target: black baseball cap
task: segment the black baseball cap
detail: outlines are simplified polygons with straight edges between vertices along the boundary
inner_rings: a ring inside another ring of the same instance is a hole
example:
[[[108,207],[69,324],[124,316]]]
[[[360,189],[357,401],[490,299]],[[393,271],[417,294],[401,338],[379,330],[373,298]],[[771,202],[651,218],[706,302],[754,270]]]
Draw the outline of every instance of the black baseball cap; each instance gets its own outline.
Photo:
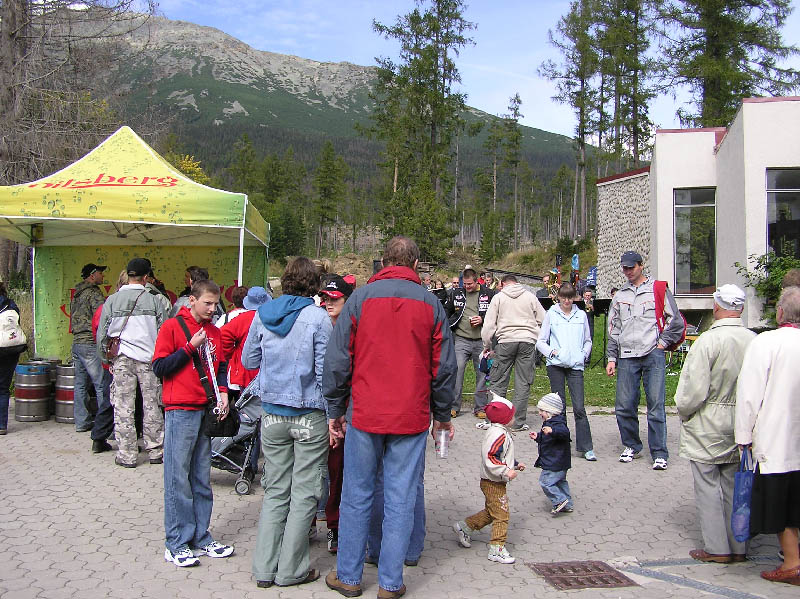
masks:
[[[349,297],[353,291],[353,287],[343,279],[345,278],[335,274],[326,284],[324,288],[319,293],[330,297],[334,299],[341,297]]]
[[[151,262],[145,258],[135,258],[130,260],[127,266],[127,274],[130,276],[146,276],[152,269]]]
[[[92,264],[94,263],[89,263],[84,265],[82,269],[81,274],[82,278],[85,279],[95,272],[98,271],[103,271],[107,269],[107,266]]]
[[[622,266],[627,267],[633,267],[638,263],[642,263],[643,260],[640,254],[634,251],[627,251],[622,254],[620,261]]]

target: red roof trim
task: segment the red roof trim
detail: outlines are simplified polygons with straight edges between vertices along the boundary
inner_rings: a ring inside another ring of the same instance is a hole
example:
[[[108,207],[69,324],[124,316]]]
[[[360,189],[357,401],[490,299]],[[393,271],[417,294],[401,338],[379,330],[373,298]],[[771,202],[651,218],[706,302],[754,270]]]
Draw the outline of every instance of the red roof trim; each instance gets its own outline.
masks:
[[[618,174],[598,179],[595,184],[599,184],[606,183],[612,181],[634,176],[650,172],[650,165],[642,168]]]
[[[800,96],[793,96],[789,97],[773,97],[751,98],[744,98],[741,103],[759,103],[782,102],[791,102],[800,101]]]

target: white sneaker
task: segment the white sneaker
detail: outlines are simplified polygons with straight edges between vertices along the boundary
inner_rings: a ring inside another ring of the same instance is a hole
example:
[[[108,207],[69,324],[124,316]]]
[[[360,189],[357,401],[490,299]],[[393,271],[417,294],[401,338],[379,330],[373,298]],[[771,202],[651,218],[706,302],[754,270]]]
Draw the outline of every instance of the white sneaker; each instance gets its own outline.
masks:
[[[652,470],[666,470],[668,466],[667,460],[663,458],[655,458],[653,463]]]
[[[515,563],[515,559],[503,545],[493,545],[489,544],[488,560],[505,564],[511,564]]]
[[[486,430],[490,428],[491,424],[490,422],[483,420],[475,424],[477,429],[484,430]]]
[[[467,548],[471,548],[471,537],[467,534],[462,526],[461,522],[456,522],[453,526],[454,531],[458,534],[458,542],[462,547]]]
[[[512,427],[510,430],[513,432],[522,432],[527,431],[531,428],[528,424],[524,423],[520,425]]]
[[[212,542],[202,547],[193,549],[193,551],[199,554],[214,558],[224,558],[228,557],[234,553],[234,547],[229,545],[225,545],[213,540]]]
[[[198,565],[200,560],[198,559],[188,547],[184,547],[173,554],[169,549],[165,549],[164,557],[165,561],[171,562],[180,567],[189,567]]]
[[[625,447],[618,460],[623,463],[627,463],[631,462],[635,459],[641,457],[641,452],[638,452],[629,447]]]

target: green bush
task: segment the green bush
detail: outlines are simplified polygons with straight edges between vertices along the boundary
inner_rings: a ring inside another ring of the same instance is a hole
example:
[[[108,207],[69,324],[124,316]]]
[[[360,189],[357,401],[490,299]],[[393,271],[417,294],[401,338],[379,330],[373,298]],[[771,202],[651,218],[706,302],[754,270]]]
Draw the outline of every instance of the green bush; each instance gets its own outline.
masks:
[[[783,256],[778,256],[771,251],[766,254],[748,256],[748,262],[753,265],[752,270],[738,262],[733,265],[737,267],[737,272],[747,280],[746,285],[753,288],[758,296],[764,301],[764,310],[763,315],[771,324],[776,325],[775,305],[780,295],[782,279],[787,272],[794,268],[800,268],[800,259],[794,257],[785,252]]]

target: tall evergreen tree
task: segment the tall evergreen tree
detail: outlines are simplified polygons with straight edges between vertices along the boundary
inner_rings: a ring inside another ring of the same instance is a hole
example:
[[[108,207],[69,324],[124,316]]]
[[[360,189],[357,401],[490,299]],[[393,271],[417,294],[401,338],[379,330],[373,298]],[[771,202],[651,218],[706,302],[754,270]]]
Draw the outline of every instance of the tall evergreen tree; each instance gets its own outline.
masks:
[[[320,256],[323,240],[323,229],[326,225],[335,223],[337,215],[345,201],[346,191],[345,179],[348,169],[342,157],[337,155],[331,142],[327,141],[323,147],[317,169],[314,178],[315,194],[312,214],[313,222],[316,229],[316,255]]]
[[[563,60],[560,66],[553,61],[547,61],[540,66],[539,73],[556,83],[558,94],[553,98],[558,102],[568,104],[573,108],[576,118],[575,140],[576,144],[576,172],[575,203],[578,204],[579,216],[577,236],[585,236],[587,231],[586,222],[586,152],[587,138],[593,131],[591,119],[595,93],[590,82],[597,72],[598,59],[590,32],[596,20],[594,0],[572,0],[569,13],[559,20],[556,33],[549,32],[550,43],[562,53]]]
[[[520,213],[519,206],[519,166],[521,158],[521,149],[522,135],[519,125],[519,119],[523,117],[520,110],[522,102],[518,93],[509,99],[508,114],[504,117],[505,139],[505,148],[504,165],[510,170],[513,182],[513,206],[514,210],[513,227],[514,250],[519,248],[519,232],[521,221],[519,217]]]
[[[752,96],[767,95],[780,95],[790,93],[800,85],[800,72],[781,65],[788,58],[798,55],[798,47],[784,44],[781,34],[781,29],[792,9],[790,0],[669,0],[662,9],[662,17],[665,22],[664,66],[668,85],[688,85],[693,97],[694,111],[678,110],[678,116],[683,124],[703,127],[728,126],[734,118],[741,99]]]

